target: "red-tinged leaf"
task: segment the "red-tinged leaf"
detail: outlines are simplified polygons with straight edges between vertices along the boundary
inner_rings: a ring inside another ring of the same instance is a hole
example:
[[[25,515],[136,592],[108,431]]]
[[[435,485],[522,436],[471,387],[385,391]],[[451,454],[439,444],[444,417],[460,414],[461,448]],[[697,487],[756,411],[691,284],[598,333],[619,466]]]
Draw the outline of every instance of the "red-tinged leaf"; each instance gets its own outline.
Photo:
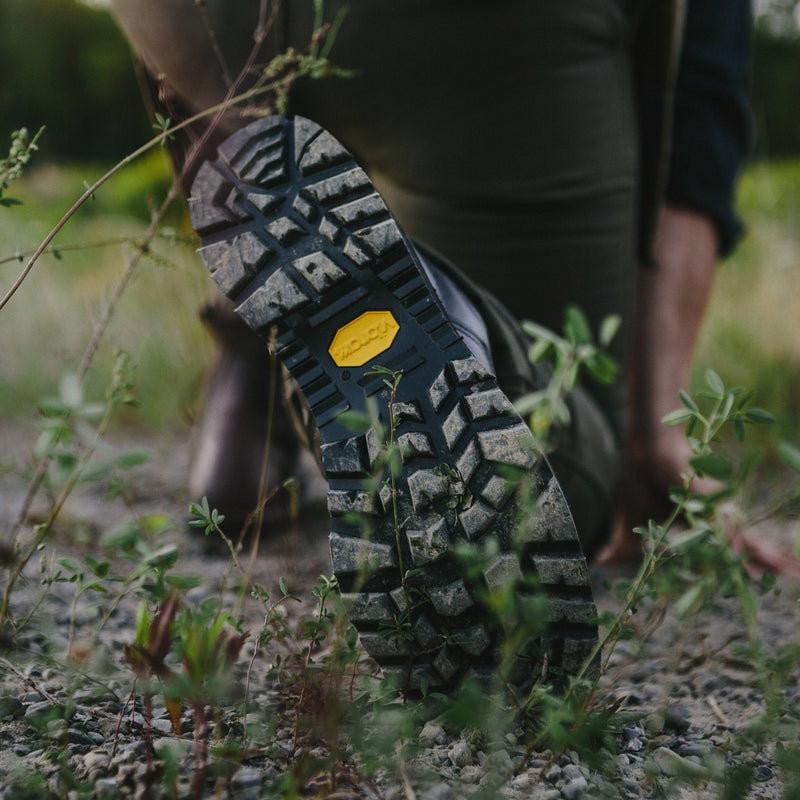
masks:
[[[150,631],[150,638],[148,644],[148,651],[154,665],[162,664],[164,659],[172,647],[173,639],[171,627],[178,609],[180,601],[175,594],[170,594],[161,606],[154,616]]]
[[[173,731],[177,736],[181,736],[181,720],[182,704],[179,699],[175,699],[167,698],[165,701],[165,706],[170,719]]]

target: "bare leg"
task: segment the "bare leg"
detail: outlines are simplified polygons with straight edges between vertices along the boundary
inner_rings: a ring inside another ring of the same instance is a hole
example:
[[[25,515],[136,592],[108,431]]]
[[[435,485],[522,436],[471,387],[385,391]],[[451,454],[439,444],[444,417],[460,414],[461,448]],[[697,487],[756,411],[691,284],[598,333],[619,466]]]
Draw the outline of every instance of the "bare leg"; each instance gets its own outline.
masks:
[[[687,388],[695,345],[713,283],[717,259],[717,236],[711,221],[696,213],[666,206],[661,210],[654,247],[655,266],[639,270],[637,293],[637,320],[630,382],[629,435],[621,509],[611,543],[600,555],[599,561],[614,561],[637,557],[641,550],[641,539],[632,528],[664,515],[669,507],[667,495],[669,487],[681,482],[681,475],[686,469],[690,453],[681,428],[662,426],[661,418],[679,405],[678,391]],[[700,492],[708,487],[697,485]]]

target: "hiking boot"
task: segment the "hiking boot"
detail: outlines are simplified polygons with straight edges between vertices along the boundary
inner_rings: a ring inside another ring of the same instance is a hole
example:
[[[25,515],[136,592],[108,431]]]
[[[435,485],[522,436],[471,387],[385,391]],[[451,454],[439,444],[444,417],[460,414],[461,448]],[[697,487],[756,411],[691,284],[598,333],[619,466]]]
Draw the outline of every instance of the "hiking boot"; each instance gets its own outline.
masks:
[[[207,496],[210,506],[225,516],[224,529],[235,540],[243,533],[253,533],[258,527],[268,533],[272,527],[284,528],[290,516],[291,494],[280,485],[294,473],[299,452],[299,441],[292,428],[281,391],[282,371],[280,363],[270,356],[267,346],[235,314],[228,301],[221,298],[221,302],[209,303],[201,313],[203,322],[215,340],[216,348],[213,364],[207,375],[203,405],[198,424],[189,485],[190,495],[195,503]]]
[[[213,277],[246,323],[270,342],[302,391],[318,428],[323,470],[329,483],[330,545],[334,572],[365,650],[406,690],[450,690],[469,674],[488,681],[496,673],[504,641],[522,640],[503,677],[517,683],[576,672],[597,643],[596,617],[587,568],[570,512],[547,460],[536,451],[533,436],[496,382],[481,334],[471,337],[474,353],[450,318],[450,309],[435,290],[435,266],[407,240],[366,175],[340,143],[312,121],[262,118],[231,136],[198,172],[190,201],[192,223],[202,240],[201,254]],[[510,601],[499,618],[490,608],[486,595],[510,587]],[[532,601],[532,583],[543,586],[546,602]]]

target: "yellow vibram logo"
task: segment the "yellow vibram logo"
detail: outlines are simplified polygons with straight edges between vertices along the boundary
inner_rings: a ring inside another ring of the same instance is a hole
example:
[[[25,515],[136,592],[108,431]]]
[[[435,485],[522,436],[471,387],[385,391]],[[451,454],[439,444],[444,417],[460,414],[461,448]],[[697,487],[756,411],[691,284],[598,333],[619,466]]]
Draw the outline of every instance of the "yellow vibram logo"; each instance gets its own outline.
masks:
[[[335,363],[341,367],[356,367],[361,366],[390,347],[400,327],[390,311],[367,311],[338,330],[329,348],[329,352]]]

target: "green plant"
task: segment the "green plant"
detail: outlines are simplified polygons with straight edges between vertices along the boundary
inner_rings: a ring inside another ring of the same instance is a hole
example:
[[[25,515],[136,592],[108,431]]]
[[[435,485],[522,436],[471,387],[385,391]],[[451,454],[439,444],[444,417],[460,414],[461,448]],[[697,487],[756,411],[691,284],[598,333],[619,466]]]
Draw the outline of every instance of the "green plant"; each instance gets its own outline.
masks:
[[[45,128],[41,128],[32,138],[27,129],[23,127],[11,134],[11,144],[8,156],[0,162],[0,206],[8,207],[14,205],[20,205],[22,201],[9,197],[3,197],[3,193],[7,190],[11,182],[17,179],[21,176],[23,169],[29,162],[33,153],[38,149],[37,142]]]

